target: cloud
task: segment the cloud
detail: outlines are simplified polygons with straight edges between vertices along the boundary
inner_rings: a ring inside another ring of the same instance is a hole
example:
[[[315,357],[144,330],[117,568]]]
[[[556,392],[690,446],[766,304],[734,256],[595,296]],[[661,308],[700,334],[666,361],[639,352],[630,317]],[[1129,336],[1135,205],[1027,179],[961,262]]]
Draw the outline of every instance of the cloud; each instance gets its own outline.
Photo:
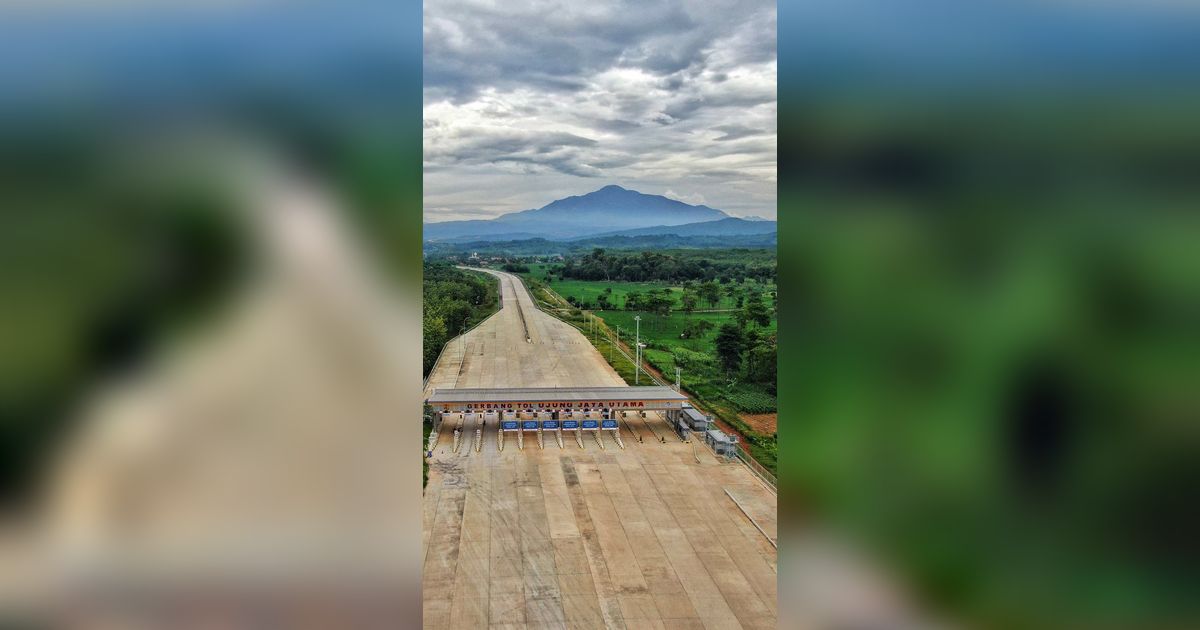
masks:
[[[690,204],[695,205],[703,205],[706,201],[704,195],[697,193],[686,195],[681,195],[670,189],[663,193],[663,196]]]
[[[735,140],[751,136],[760,135],[767,133],[763,130],[757,129],[738,124],[732,124],[728,125],[720,125],[713,128],[714,130],[722,132],[722,135],[716,138],[717,141],[722,141]]]
[[[732,213],[775,216],[775,130],[776,108],[775,3],[767,0],[645,3],[618,1],[583,3],[555,0],[489,2],[482,0],[428,0],[425,11],[425,166],[426,212],[440,219],[478,212],[497,214],[540,206],[556,198],[587,192],[614,181],[645,192],[669,190],[680,200],[699,200]]]

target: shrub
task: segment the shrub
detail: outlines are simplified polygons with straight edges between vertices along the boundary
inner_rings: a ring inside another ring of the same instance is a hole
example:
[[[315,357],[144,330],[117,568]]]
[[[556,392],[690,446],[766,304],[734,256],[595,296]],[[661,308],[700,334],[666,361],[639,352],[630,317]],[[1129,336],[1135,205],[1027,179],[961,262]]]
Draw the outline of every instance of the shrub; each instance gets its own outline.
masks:
[[[738,390],[736,391],[727,391],[722,395],[725,399],[740,411],[748,413],[768,413],[777,410],[777,402],[776,398],[764,392],[753,390]]]
[[[682,347],[673,348],[674,362],[685,370],[699,370],[709,368],[716,365],[712,355],[700,352],[693,351]]]

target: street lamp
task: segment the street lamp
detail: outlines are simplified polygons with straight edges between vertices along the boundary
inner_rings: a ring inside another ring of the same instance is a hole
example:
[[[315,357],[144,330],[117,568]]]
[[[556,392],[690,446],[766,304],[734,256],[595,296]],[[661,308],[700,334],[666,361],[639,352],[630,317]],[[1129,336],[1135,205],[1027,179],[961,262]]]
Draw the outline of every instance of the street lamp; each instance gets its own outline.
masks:
[[[635,324],[635,345],[638,358],[635,367],[635,384],[638,384],[638,376],[640,372],[640,349],[641,345],[640,338],[640,315],[636,315],[634,318]]]
[[[635,385],[639,384],[638,377],[640,374],[640,366],[641,362],[640,358],[641,354],[641,350],[647,345],[639,342],[636,345],[637,355],[635,377]]]

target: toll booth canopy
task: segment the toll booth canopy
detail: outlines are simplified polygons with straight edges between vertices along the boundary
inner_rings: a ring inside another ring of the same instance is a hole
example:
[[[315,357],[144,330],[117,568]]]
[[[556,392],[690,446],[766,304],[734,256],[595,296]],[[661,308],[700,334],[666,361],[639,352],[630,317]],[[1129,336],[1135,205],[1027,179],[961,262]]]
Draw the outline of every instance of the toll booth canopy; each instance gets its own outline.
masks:
[[[616,411],[681,410],[687,397],[669,387],[657,386],[638,387],[625,386],[619,387],[511,388],[435,388],[426,401],[436,412],[462,412],[471,413],[493,411],[522,411],[526,410],[541,411],[599,410],[604,409]]]

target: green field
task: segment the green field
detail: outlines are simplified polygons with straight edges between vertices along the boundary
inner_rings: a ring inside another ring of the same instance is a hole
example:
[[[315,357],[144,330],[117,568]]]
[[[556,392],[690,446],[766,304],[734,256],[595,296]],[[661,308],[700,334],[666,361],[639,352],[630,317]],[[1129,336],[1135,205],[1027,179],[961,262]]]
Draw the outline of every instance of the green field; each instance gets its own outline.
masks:
[[[721,324],[734,320],[733,313],[674,313],[666,317],[642,312],[609,311],[595,314],[608,325],[621,331],[621,340],[631,342],[635,332],[633,316],[641,315],[640,338],[647,346],[643,351],[644,360],[662,373],[666,380],[674,381],[676,367],[681,368],[680,378],[683,388],[696,398],[698,402],[741,433],[752,456],[773,473],[777,468],[777,455],[774,436],[764,435],[754,431],[740,419],[739,413],[768,413],[777,410],[777,399],[760,385],[746,383],[727,377],[718,366],[713,349],[713,341]],[[713,329],[703,336],[691,339],[680,339],[680,334],[687,322],[702,318],[713,323]],[[773,317],[770,325],[761,330],[766,334],[775,335],[777,322]],[[602,351],[608,346],[602,339],[597,346]]]
[[[646,347],[643,352],[645,361],[670,381],[674,380],[676,367],[681,368],[681,384],[699,404],[741,433],[752,456],[772,472],[776,471],[777,457],[775,436],[758,433],[741,420],[739,413],[773,413],[777,407],[775,395],[760,384],[744,382],[725,374],[717,362],[713,343],[722,324],[736,321],[735,312],[673,312],[666,316],[644,311],[592,310],[594,314],[619,336],[621,342],[632,349],[636,330]],[[667,287],[678,293],[682,288],[659,283],[597,282],[567,280],[547,283],[557,294],[592,301],[609,286],[620,304],[624,293]],[[586,314],[576,309],[558,311],[559,316],[582,329],[628,384],[634,382],[634,365],[615,351],[604,334],[592,332]],[[712,328],[703,335],[685,339],[680,335],[688,324],[700,320],[711,322]],[[522,275],[536,279],[530,286],[540,295],[535,285],[545,281],[544,265],[531,265],[531,273]],[[748,326],[764,336],[775,336],[778,320],[773,316],[766,327]],[[634,316],[641,316],[640,326],[635,326]]]
[[[632,340],[636,331],[634,316],[640,316],[640,339],[652,348],[668,349],[674,347],[682,347],[695,351],[705,351],[710,347],[720,325],[735,320],[734,312],[690,313],[675,312],[665,318],[653,313],[634,311],[606,311],[595,313],[611,327],[620,329],[622,340]],[[691,339],[681,339],[680,335],[689,321],[704,320],[713,323],[713,328],[703,336]],[[776,322],[774,318],[766,329],[773,334],[776,328]]]
[[[557,278],[547,282],[547,268],[556,265],[544,263],[528,265],[531,271],[520,275],[538,280],[548,285],[557,293],[565,298],[573,297],[591,305],[593,309],[599,311],[595,304],[601,295],[608,295],[608,300],[616,310],[622,307],[628,294],[632,292],[648,293],[667,289],[671,291],[677,309],[682,307],[680,299],[683,293],[683,286],[662,282],[585,281],[579,280],[562,280]],[[762,295],[764,303],[769,307],[775,305],[771,294],[777,290],[774,284],[763,284],[750,280],[743,283],[734,285],[741,292],[756,291]],[[725,295],[715,307],[719,309],[730,309],[736,306],[735,299]],[[697,311],[709,310],[713,307],[705,302],[701,302],[696,307]],[[606,293],[606,289],[611,289],[611,293]]]

